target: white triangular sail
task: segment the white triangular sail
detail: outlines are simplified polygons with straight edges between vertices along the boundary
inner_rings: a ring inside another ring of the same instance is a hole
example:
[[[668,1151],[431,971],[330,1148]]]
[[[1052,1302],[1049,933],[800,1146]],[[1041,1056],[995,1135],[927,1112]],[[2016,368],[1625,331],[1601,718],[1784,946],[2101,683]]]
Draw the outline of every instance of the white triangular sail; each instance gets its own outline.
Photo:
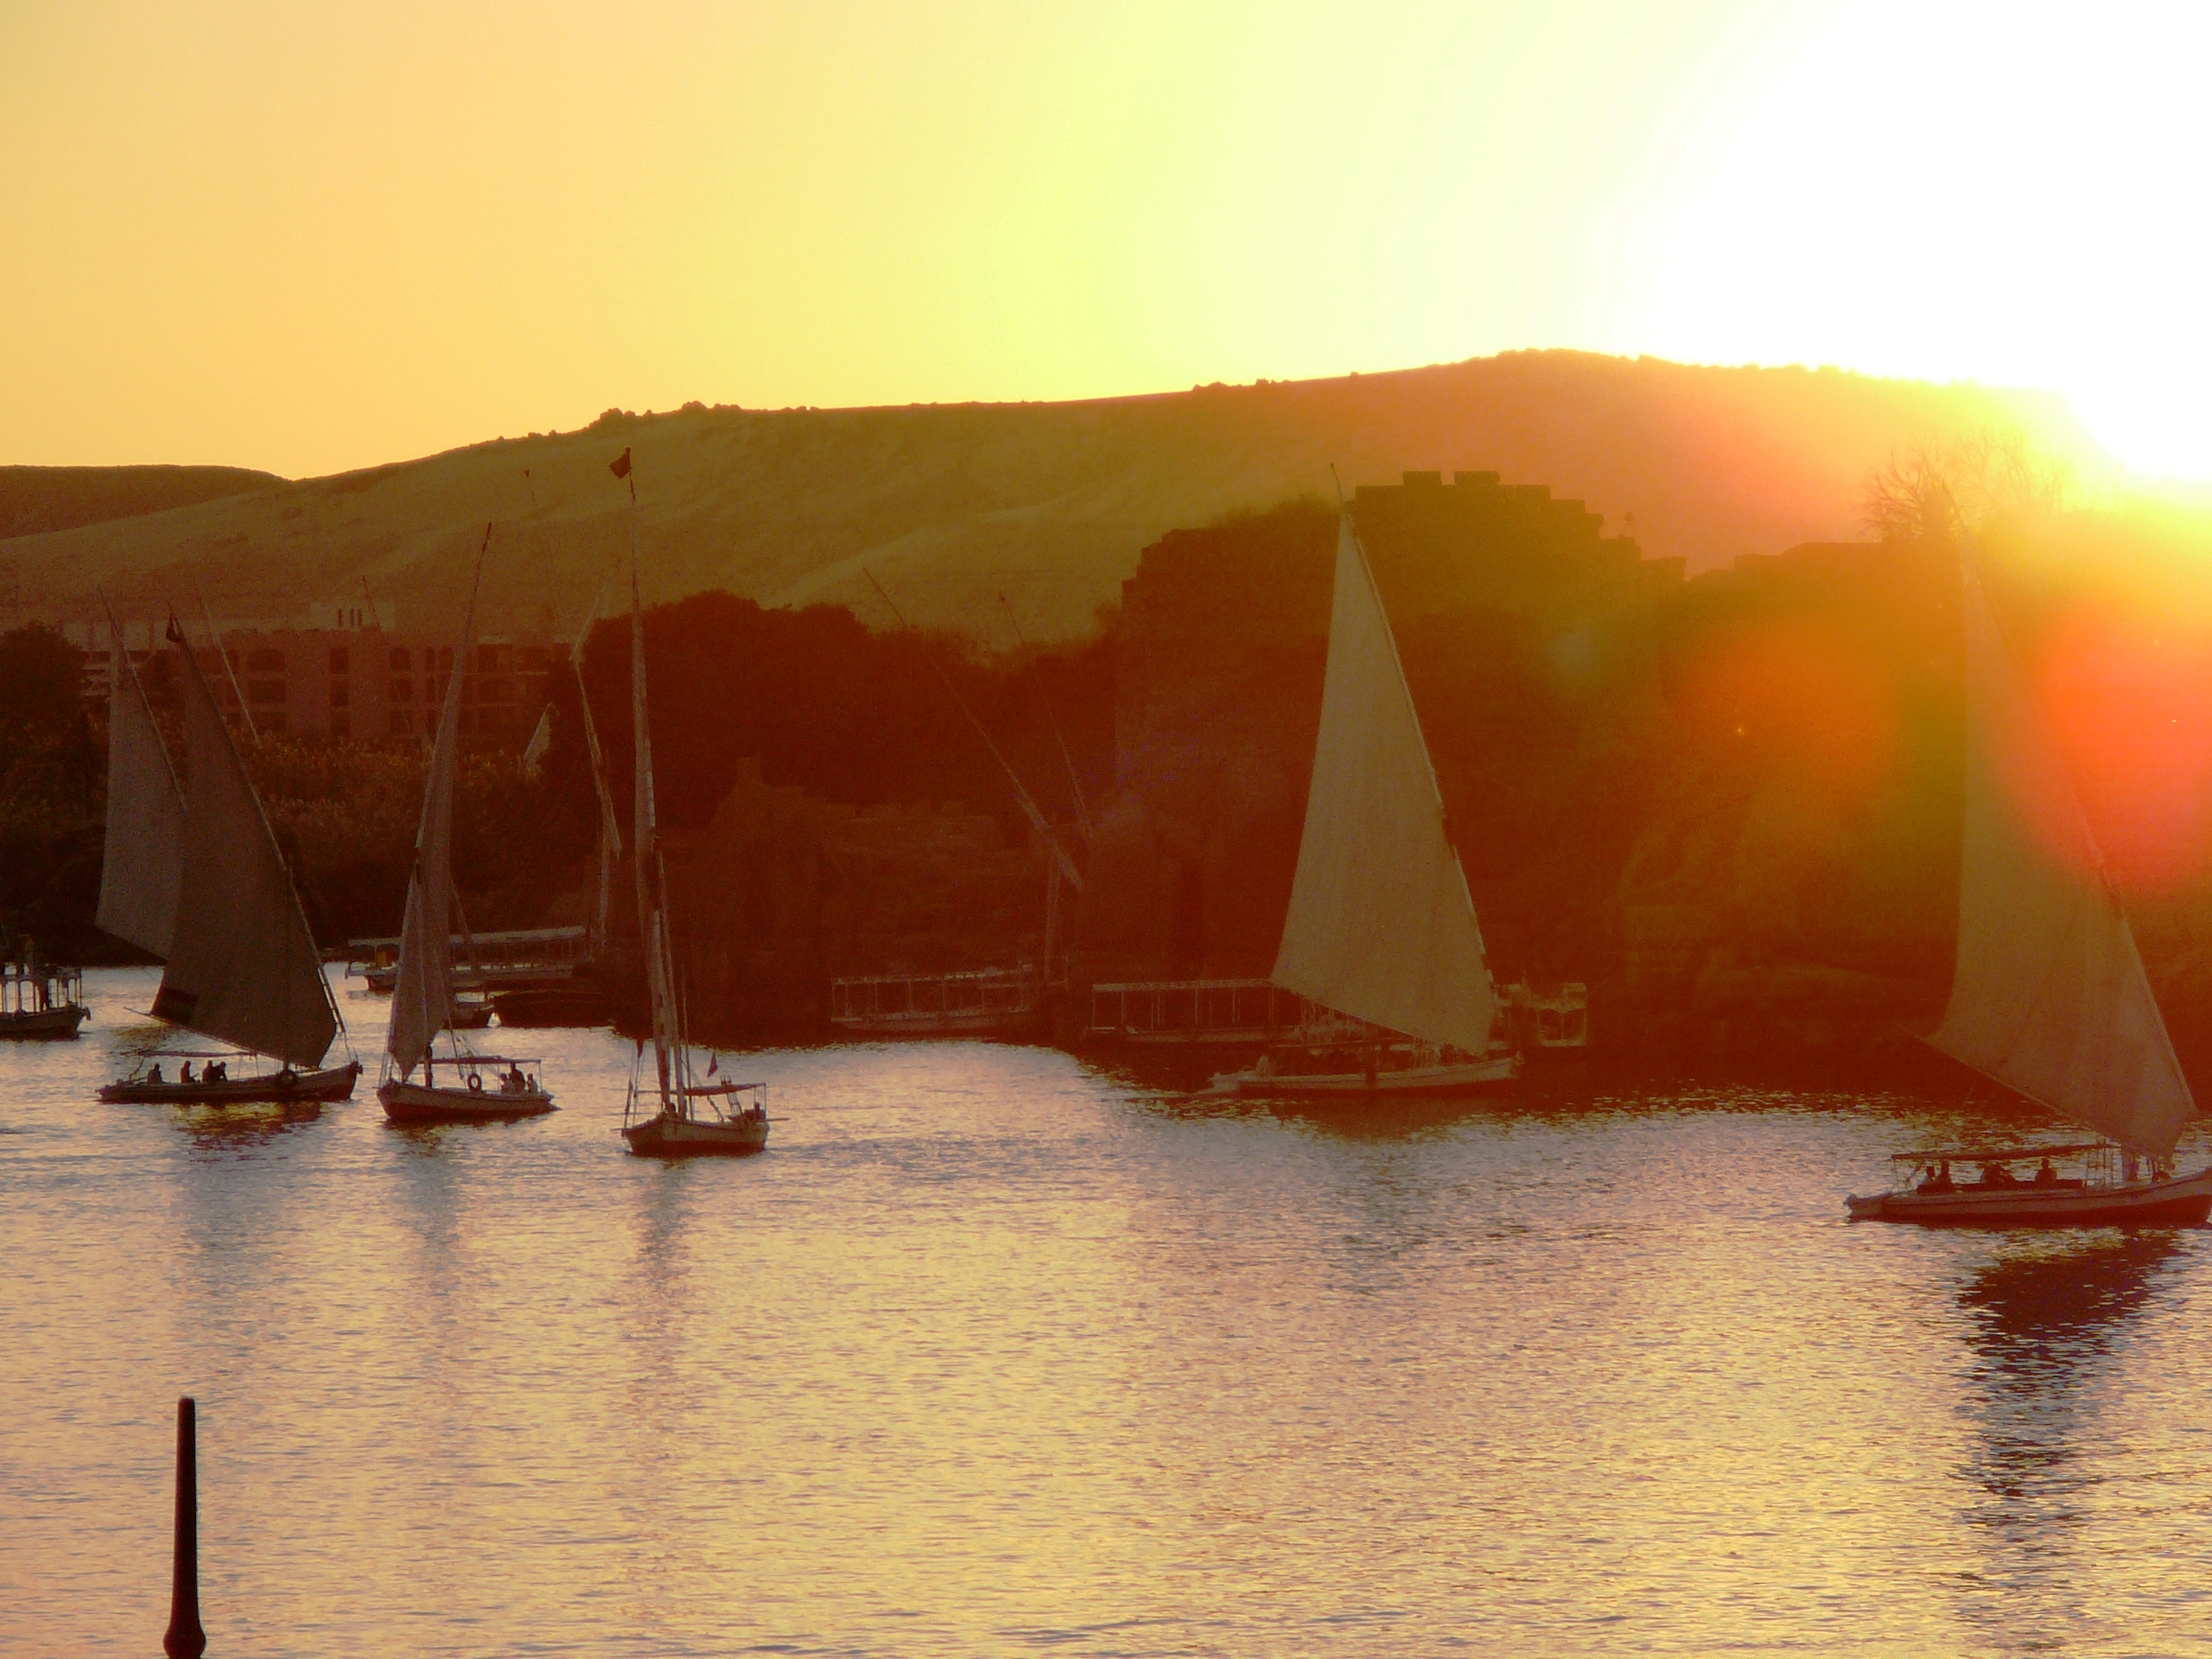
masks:
[[[181,649],[186,710],[188,776],[182,879],[171,950],[153,1013],[214,1039],[310,1068],[320,1065],[339,1029],[315,943],[264,814],[196,661]]]
[[[434,1039],[452,1016],[452,922],[456,911],[451,868],[451,823],[459,725],[467,669],[474,651],[476,594],[473,588],[461,629],[433,747],[401,933],[386,1051],[403,1077],[429,1054]]]
[[[159,957],[168,955],[176,919],[183,861],[185,810],[181,788],[121,632],[111,626],[114,667],[111,674],[105,847],[95,923],[99,928]]]
[[[2153,1156],[2169,1155],[2195,1108],[2126,920],[2113,896],[2062,755],[2036,711],[1979,582],[1969,571],[1964,592],[1969,712],[1958,953],[1951,1002],[1932,1041],[1941,1050],[2061,1115]]]
[[[1273,976],[1275,982],[1327,1007],[1396,1032],[1482,1054],[1488,1046],[1497,1007],[1475,909],[1456,853],[1446,833],[1442,800],[1379,592],[1347,512],[1340,529],[1326,676],[1307,808],[1288,911]]]

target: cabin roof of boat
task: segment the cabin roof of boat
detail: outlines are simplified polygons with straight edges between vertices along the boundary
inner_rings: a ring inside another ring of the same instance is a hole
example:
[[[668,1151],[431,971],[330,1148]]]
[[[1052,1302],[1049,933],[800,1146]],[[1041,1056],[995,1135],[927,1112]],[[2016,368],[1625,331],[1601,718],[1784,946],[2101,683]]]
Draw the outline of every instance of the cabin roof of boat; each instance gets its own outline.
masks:
[[[163,1049],[138,1052],[132,1057],[142,1061],[176,1058],[259,1059],[271,1058],[261,1055],[255,1051],[241,1049],[210,1050]]]
[[[524,1057],[468,1053],[461,1055],[429,1056],[430,1062],[438,1065],[459,1067],[464,1069],[499,1065],[532,1065],[541,1063],[541,1057]]]
[[[688,1087],[683,1091],[688,1096],[723,1095],[764,1089],[767,1086],[765,1082],[729,1082],[709,1085],[697,1085]]]
[[[1955,1161],[1971,1163],[2001,1163],[2054,1156],[2079,1154],[2113,1148],[2116,1143],[2106,1141],[1982,1149],[1936,1149],[1893,1154],[1892,1162]]]

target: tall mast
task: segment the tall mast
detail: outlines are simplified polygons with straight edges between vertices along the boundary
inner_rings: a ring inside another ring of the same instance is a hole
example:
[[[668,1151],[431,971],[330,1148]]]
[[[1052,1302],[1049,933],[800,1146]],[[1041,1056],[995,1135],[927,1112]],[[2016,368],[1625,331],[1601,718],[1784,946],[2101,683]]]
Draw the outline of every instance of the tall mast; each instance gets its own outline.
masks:
[[[582,720],[599,810],[597,898],[591,939],[594,954],[605,949],[609,918],[613,868],[623,849],[620,824],[607,779],[603,752],[582,664],[584,647],[602,609],[607,585],[603,579],[567,656],[576,684]],[[553,559],[531,471],[524,467],[524,474],[544,568],[550,569]],[[633,572],[635,564],[635,521],[630,526]],[[636,506],[632,486],[632,507]]]
[[[633,809],[632,846],[642,946],[645,953],[659,1090],[664,1104],[688,1103],[681,1092],[681,1039],[674,999],[665,899],[665,875],[658,837],[636,527],[637,494],[629,448],[609,468],[627,485],[630,495],[628,518],[632,608],[632,693],[633,734]]]

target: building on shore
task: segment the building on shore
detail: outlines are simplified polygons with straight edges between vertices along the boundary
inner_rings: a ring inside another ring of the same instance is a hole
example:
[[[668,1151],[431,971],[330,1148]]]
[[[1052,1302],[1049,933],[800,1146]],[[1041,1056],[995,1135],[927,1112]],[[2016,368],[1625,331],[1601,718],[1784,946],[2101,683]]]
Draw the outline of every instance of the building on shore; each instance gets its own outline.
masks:
[[[217,621],[221,651],[208,643],[205,625],[188,620],[185,626],[212,690],[227,714],[238,714],[241,695],[257,733],[363,737],[421,736],[434,729],[454,662],[452,632],[387,630],[358,607],[333,607],[328,627],[265,620]],[[549,634],[498,634],[479,639],[464,682],[462,735],[484,742],[526,741],[546,703],[549,674],[565,659],[566,644]],[[173,664],[159,624],[138,618],[124,623],[124,643],[157,705],[166,701]],[[114,670],[108,628],[74,622],[64,626],[64,634],[86,652],[86,697],[105,704]]]

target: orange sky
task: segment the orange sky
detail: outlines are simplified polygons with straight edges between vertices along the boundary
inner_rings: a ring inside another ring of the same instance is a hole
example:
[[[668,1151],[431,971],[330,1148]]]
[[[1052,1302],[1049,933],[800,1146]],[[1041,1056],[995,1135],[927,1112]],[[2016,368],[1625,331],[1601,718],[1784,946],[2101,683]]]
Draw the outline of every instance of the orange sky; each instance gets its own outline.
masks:
[[[0,462],[223,461],[314,474],[694,398],[757,405],[1075,397],[1385,368],[1550,344],[1700,360],[1834,363],[1878,372],[2056,387],[2119,456],[2145,474],[2212,478],[2212,325],[2207,322],[2202,67],[2212,29],[2194,4],[1969,5],[1956,0],[1555,0],[1550,3],[1096,1],[1081,8],[978,0],[339,6],[17,0],[0,11]]]

